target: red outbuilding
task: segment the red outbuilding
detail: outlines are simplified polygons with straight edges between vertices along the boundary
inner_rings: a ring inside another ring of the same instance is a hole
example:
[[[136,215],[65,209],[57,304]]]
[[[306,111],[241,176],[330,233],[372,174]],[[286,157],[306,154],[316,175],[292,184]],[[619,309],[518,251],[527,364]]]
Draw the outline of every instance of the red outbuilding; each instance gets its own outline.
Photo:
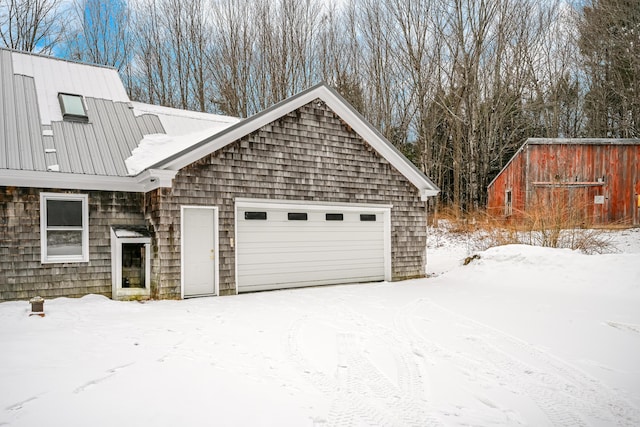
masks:
[[[579,219],[584,225],[599,224],[640,225],[640,139],[605,139],[529,138],[488,186],[488,211],[492,216],[512,221],[535,215],[549,215],[550,210],[560,211]]]

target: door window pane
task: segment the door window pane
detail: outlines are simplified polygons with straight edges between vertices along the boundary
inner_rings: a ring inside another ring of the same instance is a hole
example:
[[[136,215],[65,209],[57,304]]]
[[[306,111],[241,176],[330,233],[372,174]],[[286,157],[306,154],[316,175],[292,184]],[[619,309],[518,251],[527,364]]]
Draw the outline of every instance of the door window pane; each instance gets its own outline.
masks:
[[[122,243],[122,288],[145,288],[145,260],[146,248],[144,243]]]

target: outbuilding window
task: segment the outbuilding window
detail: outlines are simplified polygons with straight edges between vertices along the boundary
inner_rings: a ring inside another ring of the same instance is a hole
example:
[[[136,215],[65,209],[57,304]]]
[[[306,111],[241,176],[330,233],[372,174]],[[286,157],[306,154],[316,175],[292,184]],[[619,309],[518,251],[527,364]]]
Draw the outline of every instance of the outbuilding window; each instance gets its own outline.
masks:
[[[87,113],[82,96],[73,94],[59,93],[58,96],[63,118],[66,120],[88,122],[88,118]]]
[[[80,194],[41,193],[40,200],[41,243],[41,263],[88,262],[89,258],[88,231],[88,195]]]
[[[505,191],[505,216],[511,216],[512,214],[512,192],[510,189]]]

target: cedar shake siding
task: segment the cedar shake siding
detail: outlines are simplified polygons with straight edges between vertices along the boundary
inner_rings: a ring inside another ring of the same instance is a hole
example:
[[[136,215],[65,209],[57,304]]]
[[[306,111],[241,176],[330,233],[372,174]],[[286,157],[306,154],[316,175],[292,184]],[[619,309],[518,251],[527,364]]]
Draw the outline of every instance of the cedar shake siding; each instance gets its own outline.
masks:
[[[112,225],[146,225],[142,211],[144,194],[135,193],[91,191],[61,191],[51,189],[0,187],[0,300],[25,300],[37,295],[47,298],[60,297],[79,297],[90,293],[111,296],[112,291],[111,274],[111,254],[110,229]],[[40,192],[70,194],[88,194],[89,246],[89,262],[41,264],[40,218]]]
[[[0,48],[0,93],[5,93],[5,105],[16,105],[0,113],[0,159],[0,300],[24,300],[39,295],[46,298],[83,296],[92,293],[119,299],[168,299],[194,296],[235,294],[240,282],[240,291],[375,280],[398,280],[426,275],[426,200],[439,194],[437,186],[323,81],[246,119],[131,102],[116,70]],[[309,210],[317,219],[278,228],[277,219],[257,228],[236,228],[236,209],[253,204],[279,215],[278,204]],[[59,94],[81,99],[85,109],[81,122],[66,114]],[[326,223],[317,210],[345,208],[344,223]],[[256,281],[274,279],[272,283],[244,285],[245,271]],[[235,257],[239,256],[240,278],[236,277]],[[182,207],[211,207],[215,209],[186,209]],[[189,226],[181,225],[183,211]],[[382,219],[371,222],[374,211]],[[241,239],[241,250],[236,252],[237,239]]]
[[[235,237],[235,198],[314,201],[332,203],[391,204],[392,279],[397,280],[425,276],[426,220],[425,206],[416,187],[365,142],[319,99],[294,111],[211,154],[181,169],[176,176],[171,189],[158,189],[146,194],[146,216],[155,231],[152,265],[152,282],[161,282],[156,298],[180,298],[180,218],[182,205],[219,207],[219,287],[221,295],[235,293],[235,254],[231,242]]]

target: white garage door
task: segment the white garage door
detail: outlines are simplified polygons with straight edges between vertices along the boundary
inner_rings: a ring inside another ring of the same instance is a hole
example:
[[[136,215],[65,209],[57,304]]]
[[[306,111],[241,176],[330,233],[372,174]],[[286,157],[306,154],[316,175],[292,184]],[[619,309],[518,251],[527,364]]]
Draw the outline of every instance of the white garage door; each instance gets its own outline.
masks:
[[[238,292],[333,284],[387,280],[390,276],[389,207],[335,206],[328,205],[280,204],[254,202],[250,203],[237,203],[237,274]]]

